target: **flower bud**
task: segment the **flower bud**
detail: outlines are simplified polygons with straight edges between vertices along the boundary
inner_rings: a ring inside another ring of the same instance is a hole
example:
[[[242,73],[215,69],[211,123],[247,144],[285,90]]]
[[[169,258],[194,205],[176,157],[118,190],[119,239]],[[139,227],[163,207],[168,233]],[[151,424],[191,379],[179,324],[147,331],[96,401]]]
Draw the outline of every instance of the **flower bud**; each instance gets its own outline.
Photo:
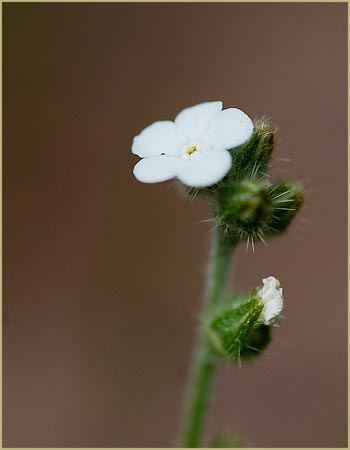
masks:
[[[236,180],[247,178],[264,176],[275,145],[275,129],[266,121],[260,119],[254,122],[254,127],[253,134],[249,140],[242,145],[231,150],[230,151],[232,158],[232,167],[228,178]]]
[[[288,227],[299,209],[302,205],[304,195],[302,186],[298,183],[290,181],[278,181],[280,182],[275,182],[270,186],[269,193],[271,200],[271,210],[272,212],[270,220],[268,221],[265,233],[271,236],[283,233]]]
[[[259,230],[264,229],[266,222],[270,220],[271,210],[271,202],[269,192],[269,186],[267,181],[254,179],[241,181],[231,184],[230,190],[220,190],[217,197],[218,207],[218,217],[220,224],[226,228],[230,233],[244,238],[248,235],[255,235]]]
[[[280,319],[283,306],[283,297],[279,282],[276,278],[271,277],[263,279],[263,287],[259,290],[253,290],[247,296],[236,299],[231,305],[216,315],[209,323],[207,330],[207,334],[210,345],[215,352],[226,360],[233,362],[251,358],[261,353],[270,341],[270,325],[277,325]]]

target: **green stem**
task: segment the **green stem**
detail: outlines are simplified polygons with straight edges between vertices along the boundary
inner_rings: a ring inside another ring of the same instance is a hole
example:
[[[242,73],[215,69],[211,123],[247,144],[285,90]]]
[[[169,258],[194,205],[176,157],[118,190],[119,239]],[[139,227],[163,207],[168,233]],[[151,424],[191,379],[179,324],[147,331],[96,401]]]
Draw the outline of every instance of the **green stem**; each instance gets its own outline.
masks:
[[[182,446],[187,447],[196,448],[201,447],[205,415],[209,404],[209,400],[213,385],[215,376],[217,363],[215,357],[211,352],[208,346],[203,326],[200,326],[197,345],[194,356],[192,374],[188,390],[184,426],[184,431],[182,439]],[[209,270],[206,290],[201,317],[203,319],[211,308],[220,303],[227,287],[227,281],[234,245],[234,243],[226,238],[220,229],[216,229],[212,238],[212,247],[209,264]]]

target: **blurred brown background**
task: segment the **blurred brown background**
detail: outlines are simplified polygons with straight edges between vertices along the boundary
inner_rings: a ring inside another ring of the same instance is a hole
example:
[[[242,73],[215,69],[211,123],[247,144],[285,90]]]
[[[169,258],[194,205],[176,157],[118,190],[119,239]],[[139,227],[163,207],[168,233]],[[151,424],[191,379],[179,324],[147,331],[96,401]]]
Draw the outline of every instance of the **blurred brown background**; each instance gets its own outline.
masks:
[[[271,241],[267,248],[258,244],[255,255],[241,247],[232,274],[232,283],[238,291],[255,287],[263,276],[273,274],[281,280],[285,291],[287,320],[274,333],[274,340],[267,353],[250,366],[222,368],[209,420],[210,435],[220,432],[236,433],[248,446],[295,447],[346,447],[347,434],[346,287],[347,177],[347,4],[11,4],[3,4],[4,35],[4,254],[3,445],[7,447],[152,447],[173,445],[195,335],[196,315],[199,310],[208,249],[210,224],[197,222],[210,217],[205,205],[183,199],[172,182],[146,186],[133,179],[132,169],[138,158],[130,154],[131,139],[154,120],[173,119],[182,108],[207,100],[223,99],[225,106],[241,107],[253,117],[268,115],[279,126],[279,145],[274,158],[274,175],[303,179],[308,191],[306,204],[286,236]]]

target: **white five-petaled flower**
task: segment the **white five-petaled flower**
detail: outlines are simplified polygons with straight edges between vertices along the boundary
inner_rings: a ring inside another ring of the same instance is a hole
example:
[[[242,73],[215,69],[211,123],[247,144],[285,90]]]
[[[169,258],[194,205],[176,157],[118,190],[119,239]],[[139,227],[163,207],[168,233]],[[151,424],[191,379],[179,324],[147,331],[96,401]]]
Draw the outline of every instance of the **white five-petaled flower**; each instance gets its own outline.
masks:
[[[271,325],[278,324],[283,307],[283,295],[279,280],[272,276],[262,279],[263,287],[259,290],[258,295],[261,299],[264,305],[261,315],[262,322],[266,325]]]
[[[199,104],[185,109],[178,114],[174,121],[158,121],[145,128],[133,141],[132,152],[142,158],[134,167],[134,175],[140,182],[151,183],[161,182],[176,177],[187,186],[200,188],[212,185],[220,181],[230,170],[232,163],[231,155],[228,150],[243,144],[251,137],[253,130],[253,121],[242,111],[235,108],[222,109],[222,101],[213,101]]]

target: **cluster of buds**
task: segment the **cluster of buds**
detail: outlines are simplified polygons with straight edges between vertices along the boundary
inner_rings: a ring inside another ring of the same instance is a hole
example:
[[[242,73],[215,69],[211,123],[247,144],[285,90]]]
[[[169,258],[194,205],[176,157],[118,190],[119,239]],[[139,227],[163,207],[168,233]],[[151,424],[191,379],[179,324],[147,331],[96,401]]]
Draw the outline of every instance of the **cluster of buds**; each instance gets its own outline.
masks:
[[[230,171],[221,182],[207,190],[211,195],[211,205],[215,213],[217,222],[225,230],[226,234],[236,240],[253,241],[257,239],[264,241],[270,237],[283,233],[288,227],[303,202],[303,190],[300,183],[288,180],[281,180],[271,181],[267,175],[269,162],[275,146],[275,130],[264,121],[255,122],[252,138],[239,147],[231,151],[233,163]]]

